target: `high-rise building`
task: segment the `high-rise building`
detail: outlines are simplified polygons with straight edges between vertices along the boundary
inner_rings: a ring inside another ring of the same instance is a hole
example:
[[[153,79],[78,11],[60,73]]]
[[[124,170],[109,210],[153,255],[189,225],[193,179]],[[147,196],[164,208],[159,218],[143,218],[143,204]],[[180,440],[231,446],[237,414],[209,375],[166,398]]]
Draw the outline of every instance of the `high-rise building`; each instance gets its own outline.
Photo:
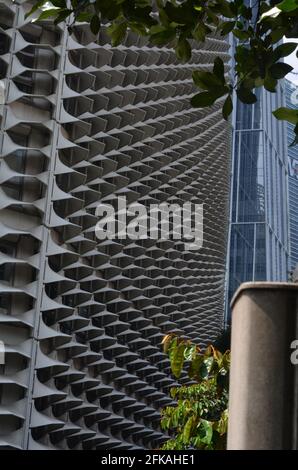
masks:
[[[287,147],[286,128],[285,123],[274,118],[272,111],[277,108],[284,105],[284,94],[283,85],[279,85],[277,93],[269,93],[262,89],[257,89],[258,101],[253,105],[246,105],[235,99],[235,107],[233,127],[233,145],[231,189],[230,226],[227,271],[226,317],[229,322],[229,304],[234,293],[241,283],[247,281],[278,281],[287,280],[288,274],[288,244]]]
[[[2,99],[0,105],[1,130],[0,135],[1,164],[0,175],[0,339],[5,345],[5,363],[0,366],[0,448],[113,449],[156,448],[165,437],[159,429],[160,408],[172,403],[167,390],[176,383],[170,373],[169,363],[160,346],[163,335],[170,330],[185,334],[204,345],[215,337],[222,325],[229,186],[229,127],[221,116],[221,102],[207,110],[191,108],[190,98],[195,91],[191,76],[193,70],[199,67],[209,70],[218,54],[228,64],[228,44],[220,37],[209,38],[201,47],[195,44],[192,59],[188,64],[179,64],[172,49],[152,47],[143,39],[129,32],[122,46],[113,49],[103,27],[98,38],[92,35],[88,24],[79,23],[71,36],[63,25],[57,27],[47,20],[32,23],[25,16],[32,6],[29,1],[2,0],[0,4],[0,66]],[[126,239],[100,240],[95,236],[96,210],[99,203],[115,205],[119,196],[146,206],[151,203],[204,204],[204,244],[199,251],[189,251],[181,239]]]
[[[288,181],[289,203],[289,237],[290,245],[289,268],[292,273],[298,263],[298,146],[291,146],[294,136],[294,125],[290,123],[287,123],[288,149]],[[298,86],[288,80],[285,80],[285,86],[286,106],[289,108],[297,109],[298,105]]]

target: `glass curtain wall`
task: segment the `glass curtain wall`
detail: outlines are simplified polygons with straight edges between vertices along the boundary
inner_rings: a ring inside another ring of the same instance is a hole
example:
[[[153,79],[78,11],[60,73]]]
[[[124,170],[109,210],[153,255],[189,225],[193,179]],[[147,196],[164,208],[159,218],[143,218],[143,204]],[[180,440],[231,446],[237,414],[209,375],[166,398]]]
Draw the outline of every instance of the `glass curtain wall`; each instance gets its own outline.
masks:
[[[285,124],[276,120],[272,115],[272,110],[284,104],[284,88],[280,85],[278,91],[275,95],[259,89],[255,91],[258,96],[258,102],[253,105],[244,105],[235,98],[233,153],[231,191],[230,227],[226,306],[226,316],[228,323],[230,318],[229,304],[233,295],[241,283],[248,281],[259,281],[266,280],[279,281],[286,280],[288,275],[288,237],[287,154],[286,131]]]

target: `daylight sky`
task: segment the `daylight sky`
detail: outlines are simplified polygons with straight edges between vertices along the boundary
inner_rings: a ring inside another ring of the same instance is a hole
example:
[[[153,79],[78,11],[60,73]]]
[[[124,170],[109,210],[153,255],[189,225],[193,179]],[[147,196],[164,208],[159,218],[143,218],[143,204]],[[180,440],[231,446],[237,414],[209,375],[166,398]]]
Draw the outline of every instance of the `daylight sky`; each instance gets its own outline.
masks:
[[[292,66],[294,68],[293,69],[292,73],[289,74],[285,77],[289,80],[297,84],[298,86],[298,59],[296,56],[296,51],[291,54],[290,56],[285,59],[285,62]],[[291,39],[286,39],[285,37],[284,42],[295,42],[295,40]],[[297,44],[298,46],[298,41]]]

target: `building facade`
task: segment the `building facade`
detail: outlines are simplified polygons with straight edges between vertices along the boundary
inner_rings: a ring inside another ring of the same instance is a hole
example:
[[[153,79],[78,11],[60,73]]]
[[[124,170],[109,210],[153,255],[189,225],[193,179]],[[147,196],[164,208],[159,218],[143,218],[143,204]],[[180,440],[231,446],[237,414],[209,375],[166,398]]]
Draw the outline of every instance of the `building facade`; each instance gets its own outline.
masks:
[[[202,47],[195,45],[192,60],[187,64],[179,64],[172,49],[151,47],[147,42],[130,32],[121,46],[113,49],[103,28],[98,37],[91,35],[88,24],[79,23],[71,36],[63,25],[56,27],[47,20],[31,23],[25,16],[32,6],[29,2],[5,0],[0,3],[1,162],[0,177],[0,340],[5,344],[5,361],[0,367],[0,448],[5,449],[134,449],[158,447],[165,437],[159,429],[160,409],[171,402],[168,391],[175,383],[170,373],[169,363],[160,346],[163,335],[170,331],[184,334],[204,345],[213,339],[222,327],[229,188],[229,128],[221,116],[221,103],[207,110],[191,109],[190,98],[195,91],[190,74],[199,66],[209,70],[218,54],[228,64],[228,44],[219,37],[210,38]],[[182,239],[100,240],[95,236],[96,212],[99,203],[114,205],[120,196],[145,205],[162,202],[181,204],[186,202],[204,205],[204,243],[199,251],[188,251]]]
[[[293,272],[298,262],[298,146],[291,146],[294,136],[294,125],[287,123],[288,157],[288,180],[289,202],[289,229],[290,249],[289,266],[290,272]],[[285,79],[285,84],[286,106],[289,108],[297,109],[298,105],[298,85],[286,80]]]
[[[229,323],[230,310],[229,306],[232,296],[242,282],[251,281],[282,281],[288,279],[288,204],[287,173],[288,172],[286,127],[284,123],[275,119],[272,115],[273,110],[284,105],[285,100],[283,86],[279,85],[277,93],[270,93],[263,90],[257,89],[258,101],[253,105],[246,105],[235,99],[233,151],[232,162],[230,224],[227,272],[226,318]]]

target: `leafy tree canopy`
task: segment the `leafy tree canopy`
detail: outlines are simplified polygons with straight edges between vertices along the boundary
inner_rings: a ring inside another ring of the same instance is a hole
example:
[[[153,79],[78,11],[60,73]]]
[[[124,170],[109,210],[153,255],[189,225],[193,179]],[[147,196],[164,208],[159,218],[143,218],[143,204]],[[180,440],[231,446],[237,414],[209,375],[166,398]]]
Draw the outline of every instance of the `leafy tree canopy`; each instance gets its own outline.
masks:
[[[191,58],[193,40],[204,42],[208,36],[217,33],[224,37],[231,33],[237,40],[235,51],[235,73],[233,78],[226,73],[222,59],[219,57],[215,58],[212,72],[198,70],[193,72],[193,80],[200,90],[191,100],[194,107],[206,107],[212,105],[219,99],[225,97],[222,111],[225,119],[232,113],[232,94],[235,89],[239,100],[247,104],[253,104],[258,100],[254,90],[259,87],[263,87],[270,93],[275,93],[278,81],[292,71],[292,67],[284,62],[285,58],[296,50],[298,33],[298,0],[256,0],[252,7],[247,6],[245,0],[69,0],[37,0],[28,15],[38,12],[38,19],[53,18],[56,24],[66,20],[71,33],[74,24],[80,22],[88,22],[93,35],[98,35],[102,23],[109,24],[108,30],[113,46],[120,44],[124,39],[128,28],[140,35],[148,37],[149,41],[156,46],[169,46],[174,47],[179,60],[186,62]],[[298,144],[298,109],[279,108],[272,113],[278,119],[294,123],[295,137],[292,145]],[[292,42],[280,43],[283,38],[292,39]]]
[[[162,445],[162,450],[184,450],[188,449],[215,450],[225,449],[228,419],[228,395],[230,360],[230,351],[221,352],[211,345],[203,351],[196,344],[168,333],[163,340],[164,351],[168,354],[173,375],[179,379],[183,369],[187,373],[192,384],[179,387],[172,387],[170,393],[175,402],[174,406],[168,406],[161,411],[161,427],[170,432],[171,438]]]

